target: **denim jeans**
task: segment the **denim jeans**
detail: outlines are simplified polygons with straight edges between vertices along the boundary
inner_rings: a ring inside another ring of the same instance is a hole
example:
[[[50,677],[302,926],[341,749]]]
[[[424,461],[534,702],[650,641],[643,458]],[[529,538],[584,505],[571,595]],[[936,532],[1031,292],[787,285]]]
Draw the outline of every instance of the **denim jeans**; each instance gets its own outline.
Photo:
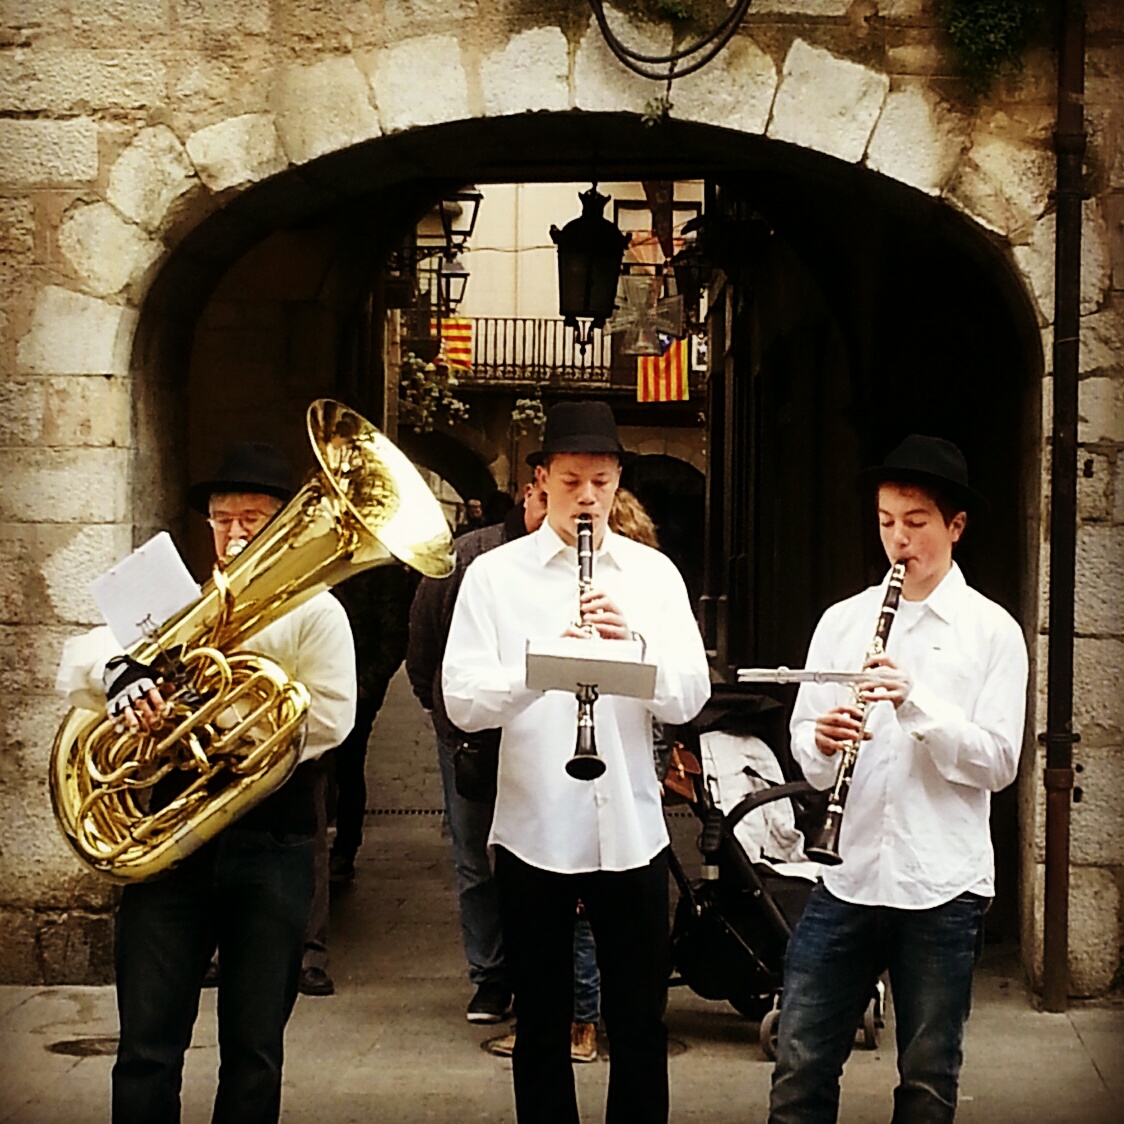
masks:
[[[864,1010],[880,974],[888,969],[896,1019],[899,1083],[894,1093],[893,1124],[946,1124],[954,1119],[962,1054],[963,1027],[970,1010],[972,976],[987,899],[967,893],[932,909],[911,910],[855,905],[841,901],[820,885],[815,888],[790,940],[786,958],[777,1056],[770,1105],[769,1124],[831,1124],[837,1118],[840,1077]]]
[[[586,917],[580,915],[575,922],[573,947],[574,963],[574,991],[573,1018],[575,1022],[596,1023],[600,1016],[600,980],[597,962],[596,948],[591,925]]]
[[[494,808],[492,803],[470,801],[459,795],[455,788],[453,758],[456,744],[437,737],[437,748],[448,824],[453,844],[455,880],[463,944],[470,981],[477,986],[484,984],[507,984],[498,898],[487,846]]]
[[[168,874],[124,889],[117,918],[115,956],[120,1042],[112,1077],[114,1124],[177,1124],[180,1118],[180,1090],[184,1055],[191,1039],[204,974],[216,945],[222,962],[218,994],[219,1081],[213,1116],[214,1124],[273,1124],[280,1112],[284,1028],[296,999],[304,933],[313,892],[312,840],[307,835],[289,836],[234,827],[227,829]]]

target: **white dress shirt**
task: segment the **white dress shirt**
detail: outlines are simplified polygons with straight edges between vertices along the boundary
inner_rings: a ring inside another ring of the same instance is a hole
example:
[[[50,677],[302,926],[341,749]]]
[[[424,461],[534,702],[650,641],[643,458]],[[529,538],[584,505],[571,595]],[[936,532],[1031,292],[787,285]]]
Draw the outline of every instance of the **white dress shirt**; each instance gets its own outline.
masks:
[[[887,654],[912,677],[913,686],[898,710],[885,700],[871,706],[867,726],[873,736],[860,748],[840,833],[841,865],[824,869],[823,883],[836,897],[858,904],[920,909],[941,905],[968,890],[986,897],[994,894],[994,860],[989,828],[990,794],[1015,780],[1023,733],[1027,678],[1027,653],[1021,629],[1006,611],[968,586],[956,563],[937,587],[922,603],[902,600],[888,639]],[[859,670],[874,632],[885,591],[886,581],[827,609],[815,630],[805,665],[811,669]],[[801,684],[791,722],[792,750],[810,783],[824,790],[835,780],[839,756],[825,757],[814,745],[814,720],[833,707],[851,702],[851,688],[835,684]]]
[[[614,600],[628,624],[647,644],[646,660],[657,665],[655,696],[649,700],[602,695],[593,707],[597,751],[607,765],[601,778],[590,781],[572,779],[564,769],[576,746],[577,702],[571,693],[530,691],[525,684],[526,642],[558,638],[578,617],[578,574],[576,552],[546,523],[536,532],[481,555],[467,569],[455,607],[443,663],[443,692],[450,720],[467,732],[502,726],[497,799],[490,840],[536,868],[563,873],[633,869],[646,864],[669,843],[652,756],[652,717],[667,723],[685,723],[700,711],[710,694],[709,672],[703,646],[682,579],[672,562],[657,551],[608,531],[594,561],[594,585]]]
[[[357,689],[354,647],[349,621],[340,602],[325,590],[246,640],[244,648],[275,660],[290,677],[302,683],[309,690],[311,701],[306,723],[306,738],[300,760],[312,760],[342,742],[354,724]],[[122,652],[108,626],[102,626],[65,642],[55,687],[76,707],[104,712],[106,700],[101,677],[108,659]]]

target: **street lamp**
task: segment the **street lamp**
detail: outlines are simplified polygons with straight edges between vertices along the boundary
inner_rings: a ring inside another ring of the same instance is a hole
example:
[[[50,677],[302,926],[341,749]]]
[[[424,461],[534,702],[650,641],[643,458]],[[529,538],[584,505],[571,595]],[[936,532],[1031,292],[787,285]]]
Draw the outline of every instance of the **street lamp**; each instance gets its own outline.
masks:
[[[560,230],[552,224],[550,234],[557,247],[560,313],[566,326],[574,328],[579,349],[583,352],[591,341],[593,329],[603,327],[606,319],[613,313],[622,257],[631,236],[621,232],[616,225],[603,217],[603,210],[610,197],[599,194],[594,183],[589,191],[579,194],[583,213]]]
[[[478,211],[484,195],[474,187],[471,186],[462,190],[445,194],[442,198],[439,208],[440,217],[445,241],[445,255],[449,259],[463,251],[474,230]]]
[[[440,262],[438,273],[438,289],[441,311],[450,315],[457,309],[463,299],[470,274],[461,261],[459,255],[455,255]]]

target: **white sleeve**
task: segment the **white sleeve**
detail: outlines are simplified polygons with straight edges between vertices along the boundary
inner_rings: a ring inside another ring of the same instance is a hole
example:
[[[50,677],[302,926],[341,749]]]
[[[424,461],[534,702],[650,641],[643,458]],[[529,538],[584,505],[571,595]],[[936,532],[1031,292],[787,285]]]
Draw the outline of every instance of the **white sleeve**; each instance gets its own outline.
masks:
[[[709,699],[711,692],[709,667],[704,646],[682,579],[674,565],[665,559],[669,573],[661,584],[668,594],[645,618],[643,635],[646,646],[645,658],[657,665],[655,693],[648,707],[656,719],[669,724],[683,724],[695,718]]]
[[[297,645],[294,677],[309,690],[311,702],[306,725],[306,740],[301,761],[315,759],[341,743],[354,726],[357,692],[356,666],[352,631],[345,611],[336,597],[326,594],[309,603],[308,610],[301,616]]]
[[[512,664],[502,663],[497,625],[497,606],[483,566],[474,563],[467,568],[456,601],[442,665],[442,688],[447,714],[454,725],[468,733],[503,726],[544,693],[526,688],[526,670],[523,658]]]
[[[56,679],[56,689],[66,697],[71,706],[98,712],[105,711],[106,701],[102,678],[106,663],[114,656],[123,653],[109,626],[103,625],[76,637],[69,638],[64,644]]]
[[[928,752],[940,775],[950,782],[996,792],[1013,782],[1017,773],[1025,716],[1028,661],[1023,634],[1012,618],[1005,618],[994,639],[984,679],[968,712],[963,701],[942,696],[923,682],[915,683],[909,695],[897,710],[897,719],[903,731]]]
[[[792,754],[808,782],[814,787],[821,790],[829,789],[835,781],[839,766],[838,757],[825,755],[815,746],[815,723],[820,716],[848,700],[850,690],[837,684],[806,682],[800,685],[790,723],[790,742]],[[812,637],[804,667],[816,669],[834,669],[832,657],[837,645],[832,624],[833,609],[828,609],[821,618]]]

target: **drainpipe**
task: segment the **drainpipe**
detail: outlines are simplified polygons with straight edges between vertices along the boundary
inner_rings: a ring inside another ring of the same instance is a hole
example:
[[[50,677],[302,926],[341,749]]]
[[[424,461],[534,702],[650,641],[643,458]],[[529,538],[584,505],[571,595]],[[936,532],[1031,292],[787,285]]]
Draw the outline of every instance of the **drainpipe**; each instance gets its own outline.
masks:
[[[1055,288],[1053,360],[1053,428],[1052,432],[1047,730],[1039,739],[1046,745],[1045,787],[1046,791],[1043,1007],[1048,1011],[1065,1012],[1069,989],[1068,951],[1070,814],[1074,780],[1073,745],[1079,739],[1072,729],[1075,571],[1081,231],[1083,192],[1083,159],[1086,143],[1083,114],[1085,18],[1083,0],[1068,0],[1062,8],[1059,48],[1057,114],[1054,142],[1057,164],[1055,198],[1056,208]]]

